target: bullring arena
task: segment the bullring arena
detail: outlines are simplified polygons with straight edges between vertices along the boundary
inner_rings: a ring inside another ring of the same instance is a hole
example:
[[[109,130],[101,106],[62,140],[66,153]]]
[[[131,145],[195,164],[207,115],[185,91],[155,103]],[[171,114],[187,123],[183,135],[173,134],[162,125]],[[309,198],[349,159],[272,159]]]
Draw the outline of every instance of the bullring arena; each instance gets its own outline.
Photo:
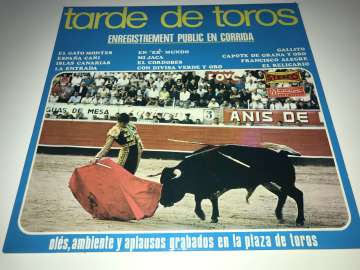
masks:
[[[293,148],[303,156],[296,161],[296,186],[304,192],[305,228],[342,228],[348,223],[349,219],[340,179],[337,172],[314,82],[310,73],[303,69],[273,70],[235,70],[226,71],[122,72],[67,73],[58,74],[53,80],[41,130],[19,222],[26,232],[133,231],[216,230],[279,229],[294,228],[297,211],[296,203],[289,197],[284,208],[284,222],[279,224],[274,214],[277,198],[263,187],[258,187],[247,204],[245,199],[246,191],[240,189],[227,191],[219,200],[220,217],[218,224],[210,223],[211,205],[208,200],[203,200],[203,208],[208,217],[205,221],[199,220],[194,211],[195,204],[193,196],[188,194],[179,202],[168,208],[159,206],[153,217],[138,221],[124,222],[93,219],[74,198],[67,184],[73,171],[77,167],[85,165],[103,145],[107,131],[115,124],[119,113],[127,113],[135,124],[146,150],[136,175],[143,178],[159,182],[160,176],[148,179],[147,175],[156,174],[164,168],[176,165],[186,153],[190,153],[201,146],[196,142],[210,145],[235,144],[258,147],[267,142],[284,145]],[[113,149],[112,156],[118,151]]]
[[[276,229],[295,228],[296,211],[296,204],[291,198],[287,199],[284,209],[284,223],[279,224],[274,215],[277,198],[271,193],[261,186],[253,194],[248,205],[245,200],[246,191],[242,189],[229,191],[220,197],[219,202],[220,216],[218,224],[210,223],[211,205],[208,200],[203,200],[203,208],[207,216],[205,221],[198,219],[194,212],[195,203],[192,195],[187,195],[183,200],[171,207],[165,208],[160,205],[153,217],[138,221],[125,222],[93,219],[80,205],[75,199],[68,187],[68,182],[74,168],[88,163],[91,156],[37,154],[35,159],[24,202],[20,219],[20,223],[23,229],[28,232],[62,232],[115,231],[121,232],[130,231],[162,231],[185,230]],[[309,165],[296,165],[296,171],[297,179],[296,186],[304,192],[305,212],[305,228],[339,228],[345,226],[348,220],[347,210],[337,172],[335,166]],[[161,171],[166,166],[175,166],[180,160],[155,159],[142,159],[136,175],[142,178],[159,181],[159,176],[151,178],[145,176]]]

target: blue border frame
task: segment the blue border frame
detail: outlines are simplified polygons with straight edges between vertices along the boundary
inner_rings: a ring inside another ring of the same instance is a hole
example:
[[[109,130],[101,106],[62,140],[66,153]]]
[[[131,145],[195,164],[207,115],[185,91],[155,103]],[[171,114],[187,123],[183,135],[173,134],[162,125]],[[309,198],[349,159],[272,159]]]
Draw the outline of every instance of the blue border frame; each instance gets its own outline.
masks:
[[[18,220],[28,181],[32,163],[36,149],[52,78],[55,74],[55,61],[57,53],[61,50],[66,50],[71,47],[67,41],[72,40],[78,47],[85,38],[99,39],[98,35],[106,35],[110,32],[106,30],[95,33],[83,32],[76,37],[62,28],[64,24],[64,15],[61,20],[51,61],[43,93],[20,182],[3,250],[7,253],[35,253],[92,252],[106,252],[167,251],[230,250],[321,249],[347,249],[360,247],[360,235],[358,231],[360,227],[358,211],[337,138],[329,110],[300,13],[297,4],[258,4],[256,5],[218,5],[224,8],[265,8],[269,9],[282,8],[290,8],[296,11],[299,21],[296,27],[295,35],[282,28],[274,26],[269,33],[259,26],[252,26],[251,31],[256,32],[260,40],[257,50],[261,52],[261,37],[267,38],[271,35],[281,35],[289,38],[284,38],[285,47],[290,47],[304,46],[308,55],[310,64],[309,69],[313,75],[322,109],[326,121],[329,138],[334,152],[350,213],[351,222],[344,230],[304,230],[296,229],[292,230],[232,231],[213,232],[209,231],[182,232],[132,233],[86,233],[32,234],[24,234],[18,226]],[[60,249],[56,248],[49,250],[50,240],[55,246],[55,239],[64,239],[71,243],[74,239],[85,238],[91,239],[95,238],[108,238],[107,246],[103,248],[87,248],[74,250],[59,244]],[[275,239],[280,236],[287,240],[287,245],[257,246],[246,246],[246,240],[268,238],[275,245]],[[160,7],[128,7],[144,10],[153,15],[175,7],[171,6]],[[309,241],[305,246],[291,245],[291,236],[303,236]],[[74,7],[74,10],[96,10],[100,11],[117,9],[114,7]],[[116,62],[109,70],[136,70],[132,64],[119,66]],[[242,68],[257,68],[254,64],[249,67],[229,61],[225,69]],[[184,6],[183,9],[195,9],[203,11],[210,10],[214,5],[208,6]],[[194,245],[174,245],[176,238],[189,242],[189,238],[198,244]],[[135,247],[123,245],[118,251],[116,244],[117,239],[134,243]],[[215,47],[211,50],[215,55],[234,48],[230,43],[225,49]],[[201,45],[187,44],[188,48],[200,54],[204,53]],[[122,49],[125,60],[130,55],[134,55],[134,48]],[[208,62],[210,63],[218,61],[218,54],[213,61],[210,54],[209,60],[195,57],[194,61]],[[145,32],[155,28],[154,32],[161,30],[155,23],[149,21],[149,28],[145,28]],[[210,23],[199,29],[204,32],[214,29],[214,25]],[[266,49],[274,48],[278,45],[267,41]],[[176,48],[178,46],[157,45],[148,47]],[[240,237],[241,243],[234,241],[235,237]],[[224,240],[228,240],[229,245],[223,246]],[[104,49],[104,44],[98,44],[100,49]],[[111,247],[110,242],[114,240],[115,244]],[[127,34],[134,33],[130,29]],[[236,46],[248,46],[246,45],[236,44]],[[115,50],[119,48],[110,48]]]

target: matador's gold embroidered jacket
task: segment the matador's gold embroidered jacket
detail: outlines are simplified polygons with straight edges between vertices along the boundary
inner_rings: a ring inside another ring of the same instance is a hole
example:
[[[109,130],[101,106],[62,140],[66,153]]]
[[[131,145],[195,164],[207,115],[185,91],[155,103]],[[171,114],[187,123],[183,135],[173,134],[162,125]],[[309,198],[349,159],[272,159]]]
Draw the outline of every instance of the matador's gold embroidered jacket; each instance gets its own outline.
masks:
[[[139,163],[141,155],[143,149],[143,145],[141,140],[137,132],[136,127],[132,123],[128,123],[126,127],[122,127],[118,124],[114,125],[107,133],[106,140],[104,145],[101,150],[97,153],[96,158],[101,158],[105,156],[112,147],[114,140],[120,145],[120,150],[118,156],[117,163],[122,166],[124,165],[128,156],[129,152],[129,148],[134,145],[137,145],[138,149],[138,163]]]

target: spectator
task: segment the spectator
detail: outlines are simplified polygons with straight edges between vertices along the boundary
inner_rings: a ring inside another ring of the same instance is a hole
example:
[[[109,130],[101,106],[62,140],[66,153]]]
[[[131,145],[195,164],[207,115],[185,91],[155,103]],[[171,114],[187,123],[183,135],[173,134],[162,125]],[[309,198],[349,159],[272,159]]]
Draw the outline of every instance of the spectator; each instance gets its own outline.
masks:
[[[211,124],[215,125],[219,125],[220,123],[219,119],[220,118],[216,117],[213,119],[213,123]]]
[[[81,104],[91,104],[93,99],[93,96],[92,98],[89,92],[88,92],[85,97],[84,96],[81,100]]]
[[[251,100],[252,94],[253,93],[248,92],[248,91],[244,89],[239,92],[240,95],[240,99],[241,103],[246,103]]]
[[[52,119],[61,119],[62,115],[61,116],[57,110],[56,110],[54,111],[53,111],[51,116],[49,117]]]
[[[100,99],[98,101],[98,105],[110,105],[110,100],[108,96],[104,96],[106,97],[100,97]]]
[[[170,99],[170,95],[168,91],[164,88],[162,88],[159,93],[159,105],[163,107],[164,106],[165,106],[169,105]]]
[[[135,103],[135,98],[130,96],[128,96],[125,100],[125,104],[128,105],[134,105]]]
[[[201,108],[206,108],[208,104],[208,101],[202,98],[200,98],[198,106]]]
[[[137,106],[144,106],[145,104],[145,102],[143,96],[140,94],[138,94],[135,99],[135,101],[134,105]]]
[[[283,110],[283,105],[280,100],[277,100],[274,105],[274,109],[277,110]]]
[[[127,74],[125,74],[119,78],[117,82],[117,85],[121,86],[119,87],[124,87],[128,86],[130,82],[127,76]]]
[[[98,88],[104,85],[105,81],[101,75],[99,75],[95,78],[94,82],[96,87]]]
[[[85,83],[82,82],[80,85],[79,89],[78,87],[78,92],[79,94],[82,98],[85,97],[88,91],[88,89]]]
[[[182,121],[180,122],[183,124],[194,124],[194,123],[192,119],[190,119],[190,113],[186,113],[185,115],[185,119]]]
[[[63,86],[68,85],[70,81],[71,77],[70,74],[63,74],[60,79],[60,85]]]
[[[251,100],[254,101],[260,101],[262,97],[258,92],[257,89],[254,89],[254,90],[251,95]]]
[[[200,96],[196,91],[197,90],[193,90],[189,91],[190,93],[190,105],[188,106],[193,107],[197,107],[199,106]]]
[[[146,112],[145,115],[142,116],[141,121],[142,122],[153,122],[153,118],[150,113],[151,112]]]
[[[285,110],[290,110],[290,100],[288,99],[286,99],[284,103],[283,108]]]
[[[190,102],[190,92],[185,89],[187,88],[182,88],[182,89],[179,95],[179,106],[181,107],[185,107],[187,108],[189,106]]]
[[[196,93],[201,97],[199,98],[203,98],[206,93],[209,92],[203,87],[205,86],[199,85],[199,87],[196,91]]]
[[[257,80],[255,76],[254,77],[251,71],[246,71],[245,78],[245,83],[249,83],[251,80],[251,83],[255,82]]]
[[[113,99],[119,96],[120,96],[120,94],[118,90],[119,89],[115,87],[114,86],[110,92],[111,98],[112,99]]]
[[[120,113],[117,112],[115,115],[111,116],[110,117],[111,120],[116,120],[116,122],[118,118],[119,120]]]
[[[135,86],[130,86],[127,90],[127,96],[132,97],[130,98],[135,98],[137,94],[138,91],[136,90]]]
[[[161,91],[162,90],[164,85],[164,81],[160,78],[157,78],[155,82],[154,81],[154,85],[158,91]]]
[[[93,85],[94,80],[92,76],[89,74],[85,74],[83,77],[83,78],[82,82],[87,86],[91,85],[92,83]]]
[[[231,87],[231,90],[229,98],[231,103],[234,104],[235,102],[240,100],[240,95],[236,87]]]
[[[314,91],[311,91],[310,98],[310,108],[315,109],[319,109],[319,105],[318,101],[317,96],[316,96]]]
[[[269,101],[267,97],[266,96],[262,96],[261,98],[261,102],[263,106],[264,109],[267,109],[268,107],[268,101]]]
[[[170,101],[173,106],[178,105],[180,96],[180,92],[178,91],[174,85],[170,88],[169,92],[170,98],[171,101]]]
[[[88,91],[86,92],[90,93],[90,96],[93,97],[96,95],[97,91],[97,89],[94,83],[90,84],[88,87]]]
[[[219,108],[219,106],[218,101],[217,103],[215,98],[212,98],[209,103],[207,107],[211,109]]]
[[[72,103],[75,104],[79,104],[81,100],[81,96],[79,96],[78,92],[74,92],[74,95],[70,97],[69,101],[68,99],[68,104]]]
[[[174,115],[173,114],[169,114],[168,119],[165,119],[165,123],[176,123],[175,118],[174,120]]]
[[[271,100],[269,108],[271,110],[275,110],[275,100]]]
[[[117,96],[117,97],[110,100],[110,104],[113,105],[122,105],[124,104],[124,100],[119,97],[121,96]]]
[[[232,105],[232,109],[242,109],[242,107],[239,100],[236,100],[234,104]]]
[[[87,116],[86,118],[84,114],[80,109],[75,116],[75,119],[80,119],[78,120],[87,119]]]
[[[55,82],[57,83],[54,83],[52,88],[51,90],[51,94],[53,94],[58,95],[61,90],[60,82]]]
[[[264,83],[262,83],[258,82],[257,85],[257,93],[261,95],[261,96],[265,96],[266,94],[266,87]]]
[[[209,102],[211,99],[216,97],[215,89],[209,88],[208,87],[208,91],[204,96],[204,98]]]
[[[59,100],[59,96],[56,94],[58,93],[52,92],[50,96],[49,97],[48,102],[51,103],[55,103]]]
[[[153,122],[156,123],[164,123],[165,121],[165,120],[162,115],[162,113],[157,113],[153,118]]]
[[[258,100],[253,100],[250,104],[250,109],[255,109],[253,110],[260,109],[264,109],[264,107],[263,103]]]
[[[159,92],[156,88],[156,86],[154,86],[150,88],[148,92],[148,96],[149,100],[147,104],[147,105],[151,105],[155,106],[158,105],[159,96]]]
[[[82,80],[82,78],[78,75],[80,74],[76,74],[76,73],[72,75],[71,84],[77,92],[79,90],[80,84]]]
[[[225,99],[225,90],[223,89],[221,89],[217,91],[216,97],[216,101],[220,104],[222,104]]]
[[[69,100],[70,96],[72,95],[74,91],[73,91],[74,89],[69,85],[64,85],[66,86],[62,86],[60,91],[59,96],[58,102],[65,103]]]
[[[292,110],[296,110],[297,108],[296,102],[293,100],[291,100],[290,105],[290,109]]]
[[[254,77],[256,77],[256,80],[259,82],[257,83],[261,82],[265,82],[265,73],[261,70],[258,71],[258,72],[254,74]]]
[[[97,94],[99,94],[101,98],[107,97],[110,93],[110,90],[106,87],[101,87],[99,88],[98,89]]]
[[[303,100],[304,99],[300,99],[297,103],[297,109],[303,110],[301,109],[306,109],[306,106]]]
[[[135,122],[137,122],[137,117],[135,117],[133,113],[129,113],[129,115],[130,121]]]
[[[177,81],[176,79],[176,83],[174,87],[180,92],[184,86],[181,80],[182,79],[178,79]]]
[[[245,88],[245,82],[243,77],[242,77],[236,82],[235,87],[240,90],[246,89]]]
[[[91,104],[95,105],[99,105],[100,104],[100,100],[101,98],[99,94],[96,94],[95,98],[92,99]]]
[[[67,111],[61,116],[61,119],[75,119],[74,116]]]
[[[220,108],[226,109],[227,108],[231,108],[231,105],[228,101],[224,100],[222,104],[221,103]]]
[[[195,79],[191,79],[191,80],[187,82],[187,88],[190,92],[193,91],[194,91],[198,88],[198,84],[197,84]]]
[[[253,80],[255,79],[248,79],[250,80],[246,83],[245,84],[245,89],[249,92],[255,92],[253,91],[257,90],[257,83]]]

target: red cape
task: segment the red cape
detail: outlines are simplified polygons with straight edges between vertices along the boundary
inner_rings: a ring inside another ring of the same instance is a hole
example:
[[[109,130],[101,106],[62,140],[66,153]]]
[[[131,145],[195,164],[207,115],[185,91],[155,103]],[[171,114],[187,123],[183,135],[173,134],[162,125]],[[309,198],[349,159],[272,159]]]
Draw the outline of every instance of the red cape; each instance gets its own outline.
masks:
[[[139,220],[153,215],[157,209],[160,198],[162,184],[142,179],[133,175],[116,163],[109,159],[103,159],[96,164],[92,164],[81,167],[75,169],[69,181],[69,187],[75,197],[86,211],[90,213],[93,217],[101,219],[109,219],[130,220],[134,219]]]

